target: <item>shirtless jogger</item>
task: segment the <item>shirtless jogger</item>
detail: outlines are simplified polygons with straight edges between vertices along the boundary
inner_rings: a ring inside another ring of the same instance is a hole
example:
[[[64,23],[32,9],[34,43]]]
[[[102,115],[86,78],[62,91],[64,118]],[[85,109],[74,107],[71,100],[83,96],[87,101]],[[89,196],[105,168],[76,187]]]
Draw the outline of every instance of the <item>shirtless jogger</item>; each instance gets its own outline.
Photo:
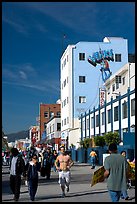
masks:
[[[62,193],[62,197],[65,197],[65,188],[66,186],[66,191],[69,192],[70,176],[70,169],[71,167],[74,163],[71,159],[69,155],[65,153],[65,148],[66,147],[62,146],[60,148],[60,154],[56,159],[55,164],[56,168],[59,172],[59,183],[61,187]],[[58,165],[59,162],[59,167]]]

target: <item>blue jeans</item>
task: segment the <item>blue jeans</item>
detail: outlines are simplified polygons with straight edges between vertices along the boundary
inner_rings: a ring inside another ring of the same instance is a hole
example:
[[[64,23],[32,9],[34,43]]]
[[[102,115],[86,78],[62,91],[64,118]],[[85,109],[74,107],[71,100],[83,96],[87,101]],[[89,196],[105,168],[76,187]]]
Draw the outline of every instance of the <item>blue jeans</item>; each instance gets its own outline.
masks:
[[[92,167],[95,167],[95,157],[91,157],[91,163]]]
[[[119,202],[120,197],[121,195],[121,191],[113,191],[109,190],[109,192],[112,202]]]
[[[127,190],[123,190],[125,191],[121,191],[121,198],[124,199],[128,197],[128,195]]]

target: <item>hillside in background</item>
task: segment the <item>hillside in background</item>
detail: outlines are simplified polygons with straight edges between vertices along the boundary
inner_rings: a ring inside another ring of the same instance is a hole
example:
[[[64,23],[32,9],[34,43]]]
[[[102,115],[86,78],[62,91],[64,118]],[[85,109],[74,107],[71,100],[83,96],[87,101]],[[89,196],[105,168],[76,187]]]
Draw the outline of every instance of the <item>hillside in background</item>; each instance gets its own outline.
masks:
[[[24,139],[29,138],[29,131],[28,130],[26,131],[22,131],[15,133],[8,134],[6,135],[8,139],[7,138],[8,142],[15,142],[15,140]]]

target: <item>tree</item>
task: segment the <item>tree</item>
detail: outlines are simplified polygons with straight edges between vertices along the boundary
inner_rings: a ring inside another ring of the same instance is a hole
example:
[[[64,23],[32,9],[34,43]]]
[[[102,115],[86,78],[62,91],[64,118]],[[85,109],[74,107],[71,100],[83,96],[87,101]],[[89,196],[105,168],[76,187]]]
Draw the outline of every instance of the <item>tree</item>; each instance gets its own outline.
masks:
[[[94,140],[96,146],[101,146],[101,147],[105,146],[105,141],[104,136],[96,136],[95,135]]]
[[[104,136],[105,141],[106,145],[111,145],[109,144],[114,143],[119,144],[120,142],[119,133],[117,132],[108,132],[110,133],[106,133]]]
[[[80,145],[84,148],[87,149],[87,148],[92,146],[92,139],[90,138],[85,138],[85,139],[80,141]]]

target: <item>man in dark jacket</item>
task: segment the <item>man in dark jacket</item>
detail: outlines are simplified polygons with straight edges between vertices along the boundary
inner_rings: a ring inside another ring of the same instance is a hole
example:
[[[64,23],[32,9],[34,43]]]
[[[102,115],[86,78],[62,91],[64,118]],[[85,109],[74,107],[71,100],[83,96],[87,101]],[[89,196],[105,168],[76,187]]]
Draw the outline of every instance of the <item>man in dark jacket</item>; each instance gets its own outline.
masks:
[[[47,180],[51,179],[50,178],[51,172],[51,168],[53,165],[54,157],[53,159],[53,154],[50,149],[49,147],[47,150],[48,151],[43,152],[43,164],[42,162],[43,172],[44,170],[47,177]]]
[[[12,191],[12,192],[14,195],[14,200],[17,201],[18,201],[20,196],[21,180],[21,175],[26,176],[25,168],[25,164],[24,160],[20,154],[19,153],[18,149],[16,148],[12,148],[11,151],[11,155],[10,172],[10,187]]]

